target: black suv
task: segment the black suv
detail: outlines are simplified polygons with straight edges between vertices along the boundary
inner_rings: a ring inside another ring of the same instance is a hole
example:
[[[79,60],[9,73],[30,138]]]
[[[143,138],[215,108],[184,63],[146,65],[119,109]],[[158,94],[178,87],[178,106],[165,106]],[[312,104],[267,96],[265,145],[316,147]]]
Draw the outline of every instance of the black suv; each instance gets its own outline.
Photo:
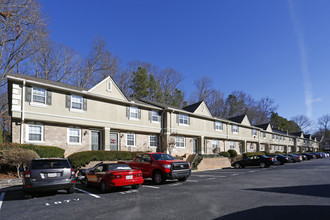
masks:
[[[41,191],[57,190],[64,189],[69,193],[74,193],[76,180],[74,170],[72,169],[68,160],[64,158],[42,158],[38,159],[34,159],[30,162],[29,169],[23,173],[23,187],[25,198],[31,198],[31,194],[34,192]]]
[[[268,156],[260,155],[252,155],[254,156],[249,156],[241,160],[236,161],[232,163],[232,167],[233,166],[236,168],[243,168],[246,166],[259,166],[262,168],[269,167],[273,162],[272,158],[266,157]]]

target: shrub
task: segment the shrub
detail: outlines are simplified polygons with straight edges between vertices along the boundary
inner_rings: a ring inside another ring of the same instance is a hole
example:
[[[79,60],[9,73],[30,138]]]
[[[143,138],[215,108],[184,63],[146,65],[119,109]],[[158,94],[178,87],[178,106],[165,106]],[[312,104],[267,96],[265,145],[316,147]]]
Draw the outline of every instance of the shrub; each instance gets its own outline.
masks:
[[[128,160],[132,160],[136,154],[136,153],[140,153],[138,152],[116,151],[82,151],[84,152],[80,152],[72,154],[68,157],[68,159],[72,167],[77,169],[80,167],[84,166],[90,162],[91,161],[109,161]]]
[[[225,157],[230,157],[230,153],[228,152],[220,152],[219,155]]]
[[[246,152],[248,153],[243,153],[243,157],[246,157],[254,155],[265,155],[265,152]]]
[[[19,166],[20,168],[22,166],[27,167],[30,162],[33,158],[39,158],[39,156],[35,151],[28,149],[20,148],[17,147],[9,149],[4,149],[0,150],[0,164],[3,165],[8,166],[12,166],[16,167],[17,172],[17,176],[20,177],[19,172]]]
[[[270,151],[261,151],[265,154],[263,155],[270,155]]]
[[[236,150],[232,149],[229,149],[227,152],[229,153],[231,158],[233,158],[237,156],[237,154]]]
[[[41,145],[25,144],[7,143],[3,143],[5,144],[0,144],[0,150],[3,149],[21,148],[28,149],[35,151],[39,156],[39,157],[43,158],[56,157],[60,157],[58,158],[64,157],[64,154],[65,150],[61,148],[53,146],[45,146]]]

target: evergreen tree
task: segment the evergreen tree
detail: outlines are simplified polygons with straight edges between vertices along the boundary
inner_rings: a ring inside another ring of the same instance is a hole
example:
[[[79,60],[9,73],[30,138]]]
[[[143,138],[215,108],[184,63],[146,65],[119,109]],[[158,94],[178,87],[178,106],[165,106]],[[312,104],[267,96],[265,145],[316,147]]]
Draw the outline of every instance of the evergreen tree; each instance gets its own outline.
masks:
[[[149,95],[150,94],[149,87],[149,77],[146,69],[141,67],[138,67],[137,71],[133,73],[132,83],[130,87],[132,90],[132,97],[138,99],[146,99]]]

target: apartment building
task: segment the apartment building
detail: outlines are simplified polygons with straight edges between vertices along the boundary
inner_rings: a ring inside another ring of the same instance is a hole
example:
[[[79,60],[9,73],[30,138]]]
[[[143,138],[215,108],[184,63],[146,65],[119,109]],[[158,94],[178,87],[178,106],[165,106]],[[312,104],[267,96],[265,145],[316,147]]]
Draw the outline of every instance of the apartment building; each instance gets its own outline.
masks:
[[[196,153],[207,154],[234,149],[239,153],[260,151],[267,150],[273,152],[319,150],[319,143],[315,138],[302,134],[292,134],[274,129],[268,124],[253,126],[246,115],[239,116],[227,119],[217,118],[212,116],[205,102],[199,102],[181,109],[166,105],[145,100],[132,100],[125,96],[112,79],[108,77],[90,89],[81,88],[70,85],[24,75],[8,74],[8,90],[9,110],[12,120],[12,143],[27,143],[56,146],[63,148],[66,156],[76,152],[88,150],[106,150],[167,152],[173,155],[196,154]]]

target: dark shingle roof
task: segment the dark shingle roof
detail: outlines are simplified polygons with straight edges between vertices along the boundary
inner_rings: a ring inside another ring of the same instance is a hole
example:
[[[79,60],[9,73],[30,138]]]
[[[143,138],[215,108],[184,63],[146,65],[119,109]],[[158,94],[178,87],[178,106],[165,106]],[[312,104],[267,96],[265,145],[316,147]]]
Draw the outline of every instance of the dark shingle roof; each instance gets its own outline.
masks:
[[[255,127],[258,127],[264,129],[262,130],[266,130],[269,124],[270,123],[264,123],[266,124],[255,125]]]
[[[228,119],[228,120],[239,123],[242,123],[243,119],[244,119],[245,115],[239,115],[241,116],[237,116],[229,118]]]
[[[201,102],[195,103],[193,104],[182,108],[182,109],[193,113],[193,112],[197,111],[196,110],[200,105],[203,101],[199,101]]]
[[[28,75],[14,74],[8,74],[7,76],[19,78],[23,79],[30,80],[42,83],[49,84],[55,86],[63,87],[69,89],[80,91],[87,91],[88,89],[89,88],[84,88],[76,86],[75,86],[68,84],[58,82],[50,80],[39,78]]]
[[[298,132],[290,133],[291,135],[298,136],[300,137],[303,132],[299,131],[301,132]]]

